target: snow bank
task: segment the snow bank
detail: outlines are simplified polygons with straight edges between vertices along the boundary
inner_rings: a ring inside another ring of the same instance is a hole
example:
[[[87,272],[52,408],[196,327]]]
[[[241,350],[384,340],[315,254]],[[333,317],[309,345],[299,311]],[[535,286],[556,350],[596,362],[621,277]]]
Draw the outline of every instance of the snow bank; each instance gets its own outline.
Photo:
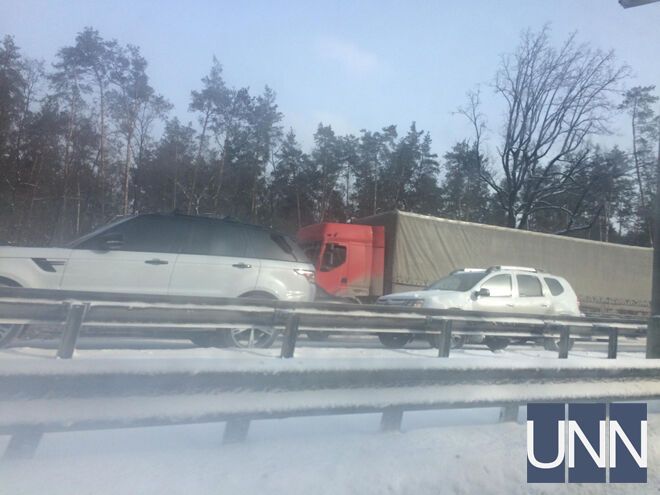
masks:
[[[526,445],[524,425],[515,423],[448,427],[438,426],[399,433],[370,433],[362,426],[351,428],[347,420],[317,423],[316,431],[300,436],[287,435],[300,427],[300,420],[271,421],[267,440],[252,437],[245,444],[219,445],[222,429],[217,425],[133,430],[121,433],[115,432],[52,435],[33,460],[0,463],[0,492],[15,495],[66,495],[79,494],[114,495],[122,493],[148,495],[203,495],[214,494],[269,495],[412,494],[416,495],[461,494],[577,494],[623,493],[630,494],[656,493],[660,482],[660,415],[649,415],[648,477],[647,485],[588,485],[527,485],[526,480]]]

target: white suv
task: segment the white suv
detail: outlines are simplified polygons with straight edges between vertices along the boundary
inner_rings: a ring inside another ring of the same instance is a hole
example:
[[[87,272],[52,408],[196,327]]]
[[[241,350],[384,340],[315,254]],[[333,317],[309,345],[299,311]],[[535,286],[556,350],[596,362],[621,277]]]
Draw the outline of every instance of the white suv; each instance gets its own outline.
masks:
[[[560,315],[581,316],[577,294],[564,278],[546,273],[533,268],[505,266],[497,266],[486,269],[460,269],[432,284],[424,290],[391,294],[378,299],[379,304],[399,305],[417,307],[544,315]],[[395,347],[403,345],[411,340],[410,336],[403,334],[381,334],[381,340],[387,347]],[[502,339],[496,340],[490,339],[485,342],[492,348],[503,348],[506,344]],[[464,342],[458,336],[453,344],[460,345]]]
[[[0,247],[0,285],[23,287],[91,291],[226,297],[251,297],[298,301],[312,301],[315,295],[314,268],[294,241],[273,230],[231,220],[175,214],[145,214],[119,220],[73,242],[65,248]],[[271,345],[274,335],[270,329],[250,329],[246,331],[230,331],[231,343],[239,345],[245,341],[261,346]]]

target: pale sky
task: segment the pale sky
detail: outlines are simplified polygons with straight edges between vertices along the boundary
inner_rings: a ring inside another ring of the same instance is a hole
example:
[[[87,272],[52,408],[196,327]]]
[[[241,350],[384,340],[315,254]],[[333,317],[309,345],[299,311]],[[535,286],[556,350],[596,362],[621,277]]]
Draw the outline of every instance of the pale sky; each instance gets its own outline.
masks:
[[[64,1],[0,0],[0,35],[12,34],[25,55],[51,62],[58,48],[73,43],[75,35],[87,25],[98,29],[103,37],[138,45],[149,62],[148,72],[153,86],[176,106],[175,114],[185,121],[194,120],[187,112],[190,90],[198,88],[215,55],[224,66],[226,82],[232,86],[249,86],[255,94],[267,83],[276,91],[278,104],[285,116],[284,125],[295,129],[301,142],[309,146],[317,123],[331,124],[338,133],[359,133],[360,129],[377,130],[386,125],[397,124],[402,134],[414,119],[420,128],[431,132],[436,153],[443,154],[455,141],[471,136],[464,120],[452,112],[465,102],[465,93],[480,84],[491,131],[497,132],[501,118],[490,86],[501,54],[514,50],[521,30],[551,24],[554,38],[560,41],[573,31],[578,31],[580,40],[605,50],[614,49],[620,61],[630,65],[635,75],[628,85],[660,85],[660,3],[624,10],[616,0],[584,0],[324,1],[198,1],[144,0]],[[629,139],[626,121],[618,120],[615,127],[616,134],[603,141],[625,145]],[[492,137],[489,146],[494,147],[498,141]]]

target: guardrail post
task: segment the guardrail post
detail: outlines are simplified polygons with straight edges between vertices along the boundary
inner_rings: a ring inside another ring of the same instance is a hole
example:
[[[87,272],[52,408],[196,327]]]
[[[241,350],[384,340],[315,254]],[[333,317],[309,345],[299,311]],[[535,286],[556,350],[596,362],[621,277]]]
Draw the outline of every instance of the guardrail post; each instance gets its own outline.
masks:
[[[402,422],[403,414],[403,409],[397,408],[388,408],[383,411],[381,419],[380,430],[383,431],[400,431]]]
[[[33,457],[43,435],[42,431],[36,428],[30,427],[22,427],[13,433],[3,455],[3,459],[29,459]]]
[[[517,422],[518,415],[519,411],[519,404],[508,404],[510,405],[503,406],[500,411],[500,419],[499,417],[500,422]]]
[[[618,338],[619,328],[609,328],[608,347],[608,359],[616,359],[618,350]]]
[[[296,313],[290,313],[287,318],[283,341],[281,351],[281,358],[292,358],[294,355],[296,341],[299,331],[299,322],[300,316]]]
[[[22,335],[27,326],[26,324],[15,324],[17,325],[12,325],[12,327],[2,343],[2,346],[6,347],[10,346],[13,342],[15,340],[21,335]]]
[[[223,444],[244,442],[247,437],[250,424],[250,420],[246,418],[234,418],[236,419],[231,419],[226,422],[223,438]]]
[[[560,338],[558,346],[559,347],[559,351],[558,355],[559,359],[567,359],[569,351],[570,333],[570,326],[560,326]]]
[[[652,315],[648,321],[647,330],[646,355],[646,359],[656,359],[660,358],[660,315]]]
[[[438,357],[448,358],[450,354],[452,335],[452,320],[444,320],[442,323],[440,335],[437,336],[438,348]]]
[[[73,355],[88,305],[80,303],[74,303],[69,306],[67,313],[67,317],[64,330],[57,353],[57,358],[64,359],[70,359]]]

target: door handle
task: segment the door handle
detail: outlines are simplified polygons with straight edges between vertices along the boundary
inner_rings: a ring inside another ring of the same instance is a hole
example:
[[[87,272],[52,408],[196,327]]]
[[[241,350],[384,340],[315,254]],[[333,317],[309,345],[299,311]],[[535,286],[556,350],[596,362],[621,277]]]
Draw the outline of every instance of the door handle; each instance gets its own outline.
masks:
[[[244,263],[240,262],[242,263],[233,264],[232,266],[236,268],[242,269],[251,268],[252,265]]]
[[[159,259],[155,259],[146,260],[145,262],[146,264],[155,265],[165,265],[169,263],[168,261]]]

